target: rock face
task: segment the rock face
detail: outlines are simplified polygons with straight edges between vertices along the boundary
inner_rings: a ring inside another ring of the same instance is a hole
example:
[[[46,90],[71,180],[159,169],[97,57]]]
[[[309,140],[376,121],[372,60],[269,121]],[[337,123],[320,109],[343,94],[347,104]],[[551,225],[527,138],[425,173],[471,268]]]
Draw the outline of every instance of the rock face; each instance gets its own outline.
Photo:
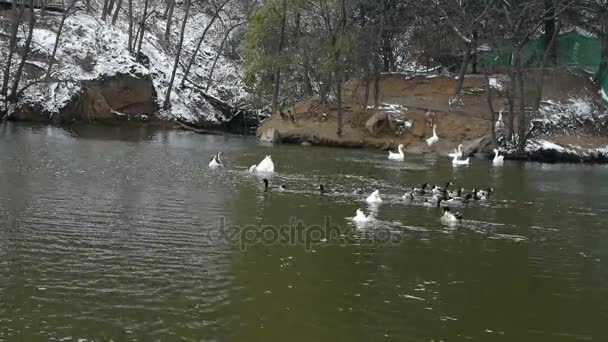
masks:
[[[137,77],[130,75],[120,75],[91,81],[83,82],[81,92],[73,98],[67,105],[60,109],[58,113],[49,113],[42,110],[35,105],[24,105],[16,109],[15,113],[11,116],[11,120],[22,121],[28,121],[59,124],[73,122],[100,123],[109,124],[126,121],[147,121],[159,109],[156,100],[156,93],[150,76]]]
[[[365,125],[367,129],[372,136],[376,136],[384,129],[389,126],[389,121],[387,112],[378,112],[368,119]]]
[[[280,136],[279,131],[275,128],[271,127],[262,132],[262,133],[259,138],[260,142],[271,143],[276,143],[280,142]]]

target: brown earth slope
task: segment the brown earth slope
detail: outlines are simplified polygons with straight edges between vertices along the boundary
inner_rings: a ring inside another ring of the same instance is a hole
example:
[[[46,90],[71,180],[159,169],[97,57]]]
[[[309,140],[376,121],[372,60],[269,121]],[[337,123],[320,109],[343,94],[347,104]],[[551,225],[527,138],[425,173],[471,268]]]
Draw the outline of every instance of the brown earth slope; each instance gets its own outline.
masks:
[[[295,122],[283,118],[277,113],[263,123],[258,131],[258,136],[272,128],[278,131],[281,141],[289,143],[307,142],[311,144],[353,147],[363,147],[392,148],[401,143],[405,145],[406,152],[415,153],[434,153],[445,155],[455,148],[459,143],[463,143],[466,152],[471,153],[486,149],[490,142],[489,134],[491,122],[485,97],[485,79],[480,76],[470,76],[465,79],[463,91],[463,106],[450,109],[447,101],[454,94],[455,79],[447,76],[415,77],[402,74],[386,74],[381,81],[380,104],[399,105],[386,108],[364,110],[363,105],[365,87],[363,82],[356,80],[344,82],[344,121],[343,136],[336,136],[337,103],[333,102],[323,106],[316,96],[297,103],[289,109],[296,113]],[[593,86],[585,79],[566,74],[553,74],[545,78],[543,94],[545,99],[564,100],[578,92],[585,92]],[[413,125],[407,132],[398,133],[388,125],[373,136],[365,125],[366,121],[378,112],[400,110]],[[425,139],[432,135],[432,129],[426,125],[425,114],[428,108],[435,113],[439,143],[431,147],[427,146]],[[506,97],[499,90],[494,90],[492,100],[495,112],[506,107]],[[369,93],[371,99],[375,90],[371,86]]]

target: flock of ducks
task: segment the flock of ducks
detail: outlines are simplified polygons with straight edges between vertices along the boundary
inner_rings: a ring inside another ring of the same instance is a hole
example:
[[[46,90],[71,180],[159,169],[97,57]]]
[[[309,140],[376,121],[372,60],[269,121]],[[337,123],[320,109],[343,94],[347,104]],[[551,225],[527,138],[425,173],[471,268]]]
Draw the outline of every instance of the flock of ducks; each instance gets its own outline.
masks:
[[[428,207],[442,208],[442,204],[448,204],[443,207],[443,213],[439,220],[443,223],[450,226],[455,225],[461,222],[463,217],[462,213],[453,213],[448,205],[464,205],[471,202],[480,201],[486,201],[494,191],[491,187],[486,190],[475,189],[468,191],[463,188],[452,190],[453,182],[448,182],[443,186],[432,186],[428,183],[424,183],[418,187],[414,186],[401,197],[403,201],[410,203],[418,203]],[[266,176],[275,173],[275,166],[270,155],[267,155],[259,164],[251,166],[248,170],[251,173]],[[375,221],[373,212],[368,215],[361,209],[357,209],[355,216],[350,219],[357,223],[370,223]],[[366,197],[366,202],[373,208],[379,206],[383,201],[378,190],[374,190],[370,195]],[[209,168],[214,169],[223,168],[224,164],[221,158],[221,152],[217,152],[209,163]],[[398,148],[398,153],[393,153],[389,154],[389,159],[396,160],[403,160],[404,156],[402,149],[402,144]],[[453,159],[462,156],[462,145],[459,145],[453,154]],[[268,192],[271,188],[268,178],[262,178],[264,186],[264,192]],[[319,184],[318,192],[322,195],[328,193],[323,184]],[[352,190],[354,195],[363,195],[363,189],[357,188]],[[281,185],[275,188],[281,191],[287,191],[287,185]],[[497,150],[495,150],[496,156],[500,157]],[[335,192],[339,192],[336,190],[329,190]]]

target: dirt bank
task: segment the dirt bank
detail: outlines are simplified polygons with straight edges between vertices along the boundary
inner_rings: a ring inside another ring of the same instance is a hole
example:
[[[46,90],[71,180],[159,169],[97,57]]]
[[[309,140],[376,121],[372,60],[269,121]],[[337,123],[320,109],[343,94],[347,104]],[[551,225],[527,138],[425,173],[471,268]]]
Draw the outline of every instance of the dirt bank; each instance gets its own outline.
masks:
[[[490,129],[492,124],[485,99],[485,81],[483,77],[471,76],[465,79],[463,93],[463,106],[449,108],[448,101],[453,94],[455,83],[453,78],[441,76],[431,77],[420,76],[415,77],[399,74],[392,74],[383,76],[380,92],[380,108],[364,110],[363,103],[365,88],[363,83],[355,80],[346,82],[344,94],[344,121],[343,136],[336,136],[337,105],[335,101],[323,106],[317,97],[310,98],[295,104],[295,121],[283,118],[277,113],[263,123],[258,130],[258,136],[269,135],[269,130],[276,130],[279,142],[288,143],[309,143],[313,145],[324,145],[350,147],[394,148],[399,144],[404,144],[406,153],[434,153],[445,156],[462,142],[466,154],[482,152],[487,154],[491,147]],[[570,97],[580,93],[589,94],[593,86],[585,79],[566,74],[556,75],[546,77],[544,89],[545,100],[564,101]],[[425,140],[432,136],[432,129],[426,124],[425,113],[430,109],[435,115],[435,120],[439,142],[429,148]],[[496,111],[507,107],[506,96],[500,91],[501,81],[497,79],[492,100]],[[585,148],[596,148],[608,145],[608,139],[604,136],[595,136],[585,140]],[[391,122],[391,118],[400,118],[407,123],[404,128],[399,129]],[[544,135],[543,139],[552,141],[554,135]],[[378,122],[370,129],[370,121]],[[370,95],[375,91],[371,86]],[[556,139],[564,135],[555,135]]]

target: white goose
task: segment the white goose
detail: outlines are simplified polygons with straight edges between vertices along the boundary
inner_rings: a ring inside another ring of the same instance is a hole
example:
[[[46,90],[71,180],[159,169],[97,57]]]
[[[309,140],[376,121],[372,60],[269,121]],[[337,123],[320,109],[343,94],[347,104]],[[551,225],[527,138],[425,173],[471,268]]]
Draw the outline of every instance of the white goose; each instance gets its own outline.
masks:
[[[499,112],[499,115],[497,120],[495,124],[495,130],[500,132],[501,131],[505,128],[505,124],[503,120],[503,112],[502,108]]]
[[[373,219],[373,214],[367,215],[366,216],[362,209],[357,209],[356,214],[352,219],[354,222],[361,223],[367,223],[372,221]]]
[[[493,162],[493,166],[503,166],[504,164],[504,157],[503,155],[499,155],[499,151],[498,149],[494,149],[495,157],[494,155]]]
[[[275,167],[270,155],[267,155],[264,160],[261,161],[258,165],[254,165],[250,167],[249,172],[254,173],[274,173]]]
[[[366,201],[371,204],[377,204],[382,203],[382,200],[379,194],[379,190],[375,190],[374,192],[367,197]]]
[[[448,154],[449,157],[453,158],[455,157],[460,158],[463,156],[463,152],[462,149],[463,145],[461,144],[459,144],[457,148],[453,152]]]
[[[208,167],[213,169],[215,168],[219,168],[224,167],[224,165],[220,157],[222,152],[218,152],[209,163]]]
[[[401,145],[398,145],[398,153],[397,153],[390,151],[389,152],[388,159],[391,160],[396,160],[403,161],[405,157],[405,155],[402,149],[403,148],[403,144],[399,144]]]
[[[453,157],[452,164],[454,166],[468,166],[470,161],[470,157],[465,160],[461,160],[457,158],[459,157]]]
[[[433,125],[433,136],[427,139],[426,140],[428,146],[432,146],[433,145],[439,141],[439,138],[436,133],[436,125]]]

